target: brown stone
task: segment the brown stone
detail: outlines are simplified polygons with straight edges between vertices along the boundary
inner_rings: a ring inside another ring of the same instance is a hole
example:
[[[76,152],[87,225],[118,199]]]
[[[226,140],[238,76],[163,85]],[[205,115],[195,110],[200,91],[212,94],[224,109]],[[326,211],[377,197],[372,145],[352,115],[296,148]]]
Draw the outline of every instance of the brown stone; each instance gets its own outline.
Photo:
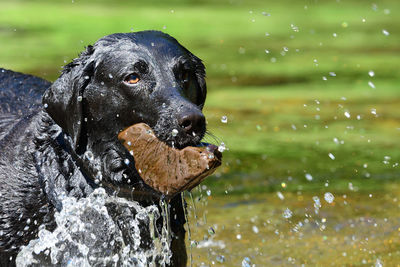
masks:
[[[118,138],[134,157],[135,161],[135,166],[144,182],[156,190],[168,196],[172,196],[185,190],[190,190],[215,171],[216,168],[221,165],[222,154],[218,151],[216,146],[212,145],[208,145],[200,147],[186,147],[182,149],[173,148],[167,145],[156,137],[149,126],[143,123],[139,123],[129,127],[119,134]]]

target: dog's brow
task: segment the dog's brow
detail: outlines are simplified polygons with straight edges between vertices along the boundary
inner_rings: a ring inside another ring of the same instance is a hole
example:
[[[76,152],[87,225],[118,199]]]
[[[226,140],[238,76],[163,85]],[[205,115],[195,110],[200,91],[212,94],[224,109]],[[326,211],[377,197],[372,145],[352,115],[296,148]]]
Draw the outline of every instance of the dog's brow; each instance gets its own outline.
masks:
[[[148,65],[146,61],[141,59],[137,61],[133,64],[134,68],[139,69],[137,70],[143,73],[149,72],[148,71]]]

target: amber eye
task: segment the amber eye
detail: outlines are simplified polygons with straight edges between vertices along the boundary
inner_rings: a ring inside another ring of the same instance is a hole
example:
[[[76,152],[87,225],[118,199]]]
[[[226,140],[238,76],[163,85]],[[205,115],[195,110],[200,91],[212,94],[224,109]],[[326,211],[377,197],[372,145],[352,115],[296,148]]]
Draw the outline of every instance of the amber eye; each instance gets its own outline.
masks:
[[[132,85],[138,83],[140,79],[138,75],[133,73],[131,74],[130,74],[126,77],[125,82],[126,83],[130,85]]]

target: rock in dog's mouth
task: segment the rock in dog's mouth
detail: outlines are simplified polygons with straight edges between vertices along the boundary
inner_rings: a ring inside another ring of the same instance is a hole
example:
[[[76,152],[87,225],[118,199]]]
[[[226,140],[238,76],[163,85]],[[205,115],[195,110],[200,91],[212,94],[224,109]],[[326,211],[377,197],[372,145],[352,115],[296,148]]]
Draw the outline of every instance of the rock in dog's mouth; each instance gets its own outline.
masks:
[[[138,123],[127,128],[118,135],[118,139],[122,142],[124,146],[131,154],[134,158],[135,162],[135,166],[144,182],[149,186],[167,196],[173,196],[178,193],[186,190],[190,190],[196,186],[208,176],[212,174],[221,163],[222,155],[215,145],[202,143],[202,146],[193,147],[189,146],[181,149],[173,148],[158,139],[148,125],[143,123]]]

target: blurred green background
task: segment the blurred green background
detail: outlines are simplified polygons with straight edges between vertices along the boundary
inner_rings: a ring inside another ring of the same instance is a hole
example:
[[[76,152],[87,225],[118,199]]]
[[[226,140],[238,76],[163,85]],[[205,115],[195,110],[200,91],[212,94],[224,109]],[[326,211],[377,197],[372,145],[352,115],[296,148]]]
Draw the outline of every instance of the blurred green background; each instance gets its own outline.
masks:
[[[191,231],[193,266],[236,266],[248,261],[259,266],[284,265],[377,265],[396,266],[400,260],[399,196],[400,126],[400,2],[396,0],[371,1],[367,0],[301,0],[265,1],[249,0],[154,1],[34,0],[30,1],[0,0],[0,67],[37,75],[52,81],[58,77],[61,67],[75,57],[87,45],[107,34],[152,29],[160,30],[170,34],[203,60],[207,69],[208,97],[205,108],[210,134],[206,139],[217,144],[224,142],[229,150],[224,152],[224,164],[215,175],[209,178],[193,194],[193,203],[188,196]],[[227,116],[226,124],[220,119]]]

